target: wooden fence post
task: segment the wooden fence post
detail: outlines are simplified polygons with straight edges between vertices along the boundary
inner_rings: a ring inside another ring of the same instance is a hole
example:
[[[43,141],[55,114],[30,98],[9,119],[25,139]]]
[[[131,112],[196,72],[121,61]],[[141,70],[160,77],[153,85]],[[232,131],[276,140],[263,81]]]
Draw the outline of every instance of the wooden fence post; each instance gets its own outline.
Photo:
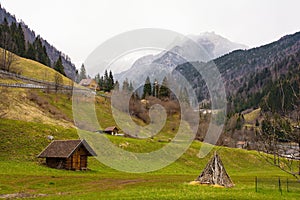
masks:
[[[278,181],[279,190],[281,193],[282,196],[282,191],[280,178],[279,176]]]
[[[257,187],[258,185],[257,180],[258,182],[257,177],[256,175],[255,180],[255,191],[258,192],[258,188]]]

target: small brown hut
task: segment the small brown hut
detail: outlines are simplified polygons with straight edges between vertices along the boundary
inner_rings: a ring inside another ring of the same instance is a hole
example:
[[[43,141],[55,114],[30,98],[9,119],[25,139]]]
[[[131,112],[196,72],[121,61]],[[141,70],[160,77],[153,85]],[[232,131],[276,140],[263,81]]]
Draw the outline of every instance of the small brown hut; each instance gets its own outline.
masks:
[[[46,158],[46,165],[52,168],[62,169],[75,170],[86,170],[87,168],[87,157],[90,156],[96,156],[96,154],[93,150],[88,144],[85,140],[55,140],[48,145],[38,156],[38,158]]]
[[[118,134],[119,129],[115,126],[111,126],[113,127],[108,127],[103,131],[108,134],[114,135]]]

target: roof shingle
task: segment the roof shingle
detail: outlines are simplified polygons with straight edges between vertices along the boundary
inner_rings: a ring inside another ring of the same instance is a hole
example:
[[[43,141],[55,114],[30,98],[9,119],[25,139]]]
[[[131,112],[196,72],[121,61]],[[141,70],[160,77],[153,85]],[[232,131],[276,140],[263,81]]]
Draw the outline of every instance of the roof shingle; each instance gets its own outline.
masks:
[[[90,155],[95,156],[96,156],[96,154],[88,144],[85,140],[56,140],[52,142],[37,156],[40,158],[44,158],[48,157],[55,158],[69,158],[73,153],[80,145],[84,145],[84,146],[90,154]]]
[[[111,132],[115,130],[115,128],[118,132],[118,128],[115,126],[111,126],[113,127],[108,127],[104,130],[107,131],[109,132],[110,130]]]

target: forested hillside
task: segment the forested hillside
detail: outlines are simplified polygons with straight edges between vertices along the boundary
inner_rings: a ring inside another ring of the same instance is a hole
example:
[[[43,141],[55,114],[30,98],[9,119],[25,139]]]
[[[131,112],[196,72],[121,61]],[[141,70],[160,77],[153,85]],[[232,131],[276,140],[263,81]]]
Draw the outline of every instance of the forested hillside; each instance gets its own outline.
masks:
[[[76,70],[75,66],[71,61],[69,57],[51,45],[44,39],[38,35],[32,30],[22,21],[18,21],[15,16],[14,16],[8,12],[0,6],[0,47],[10,51],[22,57],[25,57],[39,62],[53,68],[58,60],[60,59],[64,67],[64,71],[66,76],[74,80],[76,75]]]
[[[286,36],[277,41],[267,45],[247,50],[238,50],[213,60],[220,72],[225,85],[229,104],[228,108],[229,114],[242,111],[249,108],[258,107],[262,107],[263,110],[277,112],[284,115],[289,112],[299,109],[299,97],[300,51],[300,32]],[[192,84],[198,93],[199,100],[207,99],[210,95],[205,87],[205,83],[199,74],[193,69],[189,63],[177,66],[176,70],[183,74],[189,80],[193,80]],[[196,63],[199,67],[211,64],[212,63]]]

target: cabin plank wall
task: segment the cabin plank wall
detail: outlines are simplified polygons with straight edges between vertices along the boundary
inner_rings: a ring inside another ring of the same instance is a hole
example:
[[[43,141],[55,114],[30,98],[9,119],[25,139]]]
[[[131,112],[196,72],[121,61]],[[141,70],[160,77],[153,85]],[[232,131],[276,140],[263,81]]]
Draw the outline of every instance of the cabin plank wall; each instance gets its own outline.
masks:
[[[86,148],[84,145],[81,144],[76,147],[76,149],[72,152],[69,153],[72,155],[67,155],[64,157],[46,157],[46,165],[52,168],[62,169],[73,170],[86,170],[88,165],[87,163],[88,159],[88,156],[91,156],[91,154]],[[62,151],[64,150],[59,150]]]

